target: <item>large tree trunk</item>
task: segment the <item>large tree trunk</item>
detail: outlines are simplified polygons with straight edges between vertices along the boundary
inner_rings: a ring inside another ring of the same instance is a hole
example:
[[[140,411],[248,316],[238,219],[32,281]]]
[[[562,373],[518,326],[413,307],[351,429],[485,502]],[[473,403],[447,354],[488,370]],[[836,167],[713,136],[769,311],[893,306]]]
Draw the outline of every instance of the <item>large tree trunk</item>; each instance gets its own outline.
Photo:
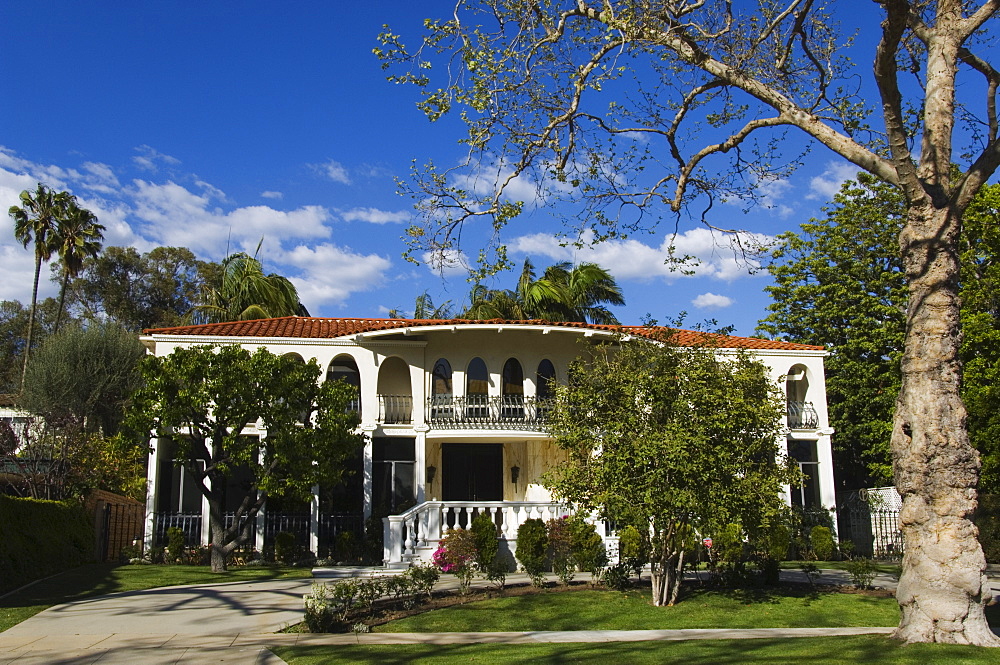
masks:
[[[37,306],[37,299],[38,287],[42,257],[36,249],[35,260],[35,267],[31,306],[29,312],[29,318],[25,344],[20,391],[23,392],[33,338],[33,332]]]
[[[976,488],[980,463],[978,453],[970,444],[966,428],[966,412],[960,397],[961,367],[957,352],[960,345],[957,240],[960,227],[960,215],[948,208],[936,208],[928,202],[910,206],[907,223],[899,242],[909,286],[906,341],[902,367],[902,386],[896,411],[891,442],[896,485],[904,501],[900,516],[905,548],[902,574],[897,593],[902,615],[894,637],[909,642],[937,642],[1000,646],[1000,640],[991,631],[983,613],[991,592],[985,573],[985,558],[970,516],[977,504]]]

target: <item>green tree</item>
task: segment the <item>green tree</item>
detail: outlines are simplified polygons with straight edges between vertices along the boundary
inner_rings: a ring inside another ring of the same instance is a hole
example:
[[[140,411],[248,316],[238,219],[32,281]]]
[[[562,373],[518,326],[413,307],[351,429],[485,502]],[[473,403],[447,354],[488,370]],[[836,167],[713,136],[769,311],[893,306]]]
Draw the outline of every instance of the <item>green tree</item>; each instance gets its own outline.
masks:
[[[296,288],[287,278],[274,273],[265,275],[260,260],[241,252],[227,256],[222,262],[222,273],[220,283],[210,286],[205,303],[197,308],[204,322],[221,322],[297,315],[308,316],[308,312],[299,300]]]
[[[52,428],[85,433],[102,433],[108,436],[118,433],[130,395],[140,385],[139,362],[146,350],[133,334],[114,323],[91,324],[85,328],[73,326],[51,335],[39,349],[28,371],[19,403],[24,409],[41,416]]]
[[[96,257],[100,251],[105,227],[98,223],[98,218],[90,211],[77,205],[75,201],[70,201],[51,238],[53,247],[59,258],[61,277],[60,293],[55,328],[58,332],[64,308],[65,298],[70,279],[75,277],[81,272],[85,259]]]
[[[416,297],[413,319],[449,319],[453,318],[452,305],[450,300],[447,301],[436,307],[433,301],[427,290]]]
[[[994,99],[1000,77],[985,46],[1000,8],[994,0],[885,0],[870,8],[881,16],[879,41],[855,40],[852,24],[865,19],[854,3],[699,0],[625,0],[589,1],[459,0],[446,19],[425,21],[425,35],[414,51],[387,28],[376,51],[392,81],[416,84],[424,94],[418,106],[433,120],[453,111],[466,125],[467,161],[443,171],[430,162],[408,187],[423,214],[409,231],[410,255],[457,252],[466,221],[489,219],[494,245],[483,249],[480,274],[506,266],[503,230],[525,207],[513,192],[527,181],[537,186],[542,203],[568,202],[577,208],[567,240],[614,238],[649,230],[663,219],[690,211],[712,224],[719,200],[759,201],[762,182],[785,177],[800,161],[802,144],[782,141],[786,129],[900,188],[906,211],[898,243],[909,296],[900,388],[891,439],[895,482],[904,502],[900,526],[906,544],[898,596],[902,614],[895,636],[907,642],[938,641],[1000,646],[985,617],[984,600],[992,596],[972,521],[980,463],[969,439],[960,381],[959,237],[962,217],[977,193],[1000,166],[1000,128]]]
[[[549,472],[544,481],[556,496],[651,536],[652,598],[655,606],[675,604],[682,580],[683,557],[693,532],[710,533],[721,525],[738,522],[754,537],[788,510],[780,498],[782,486],[795,481],[795,473],[781,459],[778,447],[783,401],[763,365],[744,352],[729,353],[708,347],[677,348],[668,341],[633,341],[594,347],[591,356],[572,365],[568,385],[557,387],[557,406],[548,425],[558,447],[567,453],[568,461]]]
[[[0,394],[13,394],[19,391],[22,377],[23,355],[26,345],[25,335],[27,330],[30,308],[15,300],[0,301]],[[52,331],[56,314],[57,302],[54,298],[48,298],[37,304],[33,340],[33,347],[37,349]]]
[[[14,236],[26,248],[33,243],[34,247],[35,264],[33,286],[23,358],[22,379],[22,386],[27,369],[32,347],[39,277],[42,263],[50,258],[54,248],[53,237],[73,198],[66,192],[56,192],[39,182],[34,193],[25,189],[20,195],[21,206],[10,206],[9,213],[14,221]]]
[[[70,307],[84,320],[99,320],[108,318],[133,331],[139,331],[143,329],[184,325],[190,322],[195,308],[210,284],[221,282],[221,266],[215,263],[200,261],[188,248],[172,247],[158,247],[141,255],[133,247],[108,247],[99,255],[85,261],[82,272],[71,284],[69,292]]]
[[[277,356],[262,348],[252,353],[237,346],[176,348],[168,357],[147,356],[142,365],[144,384],[135,394],[128,422],[135,431],[151,432],[157,437],[174,439],[177,447],[176,459],[185,466],[208,501],[213,571],[225,570],[230,553],[250,538],[252,520],[269,496],[306,499],[313,485],[333,485],[341,479],[346,462],[363,444],[363,436],[357,433],[358,413],[348,408],[357,395],[355,388],[339,381],[316,382],[321,372],[315,360],[305,363],[292,356]],[[230,527],[225,527],[223,498],[228,478],[240,468],[249,469],[251,479]],[[246,424],[255,422],[268,433],[263,438],[243,435]]]
[[[759,322],[758,331],[774,338],[826,346],[831,352],[825,363],[827,396],[831,423],[835,428],[835,467],[842,482],[853,488],[893,481],[889,445],[895,401],[901,382],[900,366],[905,336],[906,285],[896,241],[906,212],[900,191],[861,172],[856,182],[846,182],[822,218],[802,225],[800,232],[783,233],[767,267],[776,284],[766,289],[773,299],[768,316]],[[1000,185],[985,186],[965,213],[960,247],[962,268],[960,278],[963,378],[962,394],[968,410],[970,438],[983,457],[980,487],[991,487],[1000,481],[1000,418],[997,414],[1000,395],[994,388],[1000,375],[1000,240],[995,223],[1000,215]]]
[[[620,323],[605,305],[624,305],[625,301],[620,288],[607,270],[596,264],[586,262],[575,265],[568,262],[561,262],[548,267],[541,278],[536,278],[533,264],[526,258],[515,290],[491,290],[480,284],[474,285],[470,295],[470,306],[462,316],[483,321],[488,319],[570,321],[615,325]]]

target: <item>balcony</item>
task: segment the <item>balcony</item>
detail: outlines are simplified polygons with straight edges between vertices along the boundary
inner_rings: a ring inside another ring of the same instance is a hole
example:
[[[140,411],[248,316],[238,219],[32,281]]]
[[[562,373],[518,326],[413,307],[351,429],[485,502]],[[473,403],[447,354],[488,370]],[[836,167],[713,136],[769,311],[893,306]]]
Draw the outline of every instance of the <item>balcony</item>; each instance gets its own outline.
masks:
[[[789,428],[793,430],[812,429],[817,429],[819,422],[818,414],[811,402],[793,401],[787,401],[787,419]]]
[[[378,422],[385,424],[411,424],[413,421],[413,398],[409,395],[396,395],[378,394],[379,408],[379,415]]]
[[[540,430],[554,404],[552,398],[540,398],[508,395],[504,396],[471,395],[466,396],[436,395],[427,401],[427,422],[433,427],[447,429],[493,429]]]

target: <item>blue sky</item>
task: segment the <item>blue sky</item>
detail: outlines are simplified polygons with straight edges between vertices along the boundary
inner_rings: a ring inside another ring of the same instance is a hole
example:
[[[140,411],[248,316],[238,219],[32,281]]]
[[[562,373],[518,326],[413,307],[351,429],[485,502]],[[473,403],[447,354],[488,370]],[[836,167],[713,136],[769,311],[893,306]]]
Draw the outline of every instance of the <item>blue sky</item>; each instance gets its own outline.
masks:
[[[394,177],[406,177],[412,160],[454,163],[461,157],[461,126],[449,119],[431,125],[415,107],[416,91],[388,83],[371,51],[383,23],[415,41],[425,17],[447,15],[451,2],[375,0],[365,3],[313,2],[103,2],[8,0],[0,8],[5,37],[0,45],[0,88],[8,102],[0,106],[0,205],[5,210],[38,181],[74,193],[107,226],[105,245],[132,245],[144,251],[159,245],[187,246],[203,259],[220,260],[229,249],[253,252],[263,236],[260,256],[267,269],[293,278],[310,313],[321,316],[380,317],[390,308],[412,311],[415,296],[426,290],[436,302],[464,300],[469,286],[457,271],[446,275],[404,262],[401,235],[412,214],[411,201],[397,195]],[[671,273],[663,264],[669,231],[572,253],[553,240],[551,216],[542,209],[517,222],[505,237],[516,263],[528,254],[539,267],[560,260],[597,260],[617,277],[629,304],[614,311],[624,323],[637,323],[648,313],[661,321],[687,310],[689,324],[710,317],[750,335],[767,304],[767,274],[752,275],[707,231],[690,224],[674,242],[680,250],[704,261],[694,277]],[[815,215],[853,168],[827,152],[814,149],[806,165],[787,180],[770,183],[765,190],[767,205],[746,216],[738,206],[727,206],[720,223],[773,237]],[[33,256],[14,241],[10,223],[0,226],[0,298],[29,302]],[[482,239],[475,228],[465,235],[465,252],[474,256]],[[494,286],[511,286],[517,277],[507,273]],[[46,282],[42,295],[55,295],[57,286]]]

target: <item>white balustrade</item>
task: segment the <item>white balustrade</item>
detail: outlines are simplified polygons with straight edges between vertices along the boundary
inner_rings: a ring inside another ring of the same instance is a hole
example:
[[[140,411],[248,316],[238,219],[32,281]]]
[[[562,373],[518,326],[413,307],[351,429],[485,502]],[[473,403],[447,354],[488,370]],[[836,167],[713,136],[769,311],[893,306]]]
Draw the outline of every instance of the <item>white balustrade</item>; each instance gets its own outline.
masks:
[[[449,528],[468,528],[476,515],[486,513],[498,527],[499,537],[507,540],[513,548],[519,526],[531,518],[546,520],[553,519],[572,513],[570,508],[563,504],[552,502],[490,502],[468,501],[428,501],[414,507],[400,515],[395,515],[384,518],[383,523],[385,565],[392,567],[404,567],[413,561],[428,560]],[[609,533],[603,521],[595,520],[598,532],[606,542],[617,541],[617,537]]]

